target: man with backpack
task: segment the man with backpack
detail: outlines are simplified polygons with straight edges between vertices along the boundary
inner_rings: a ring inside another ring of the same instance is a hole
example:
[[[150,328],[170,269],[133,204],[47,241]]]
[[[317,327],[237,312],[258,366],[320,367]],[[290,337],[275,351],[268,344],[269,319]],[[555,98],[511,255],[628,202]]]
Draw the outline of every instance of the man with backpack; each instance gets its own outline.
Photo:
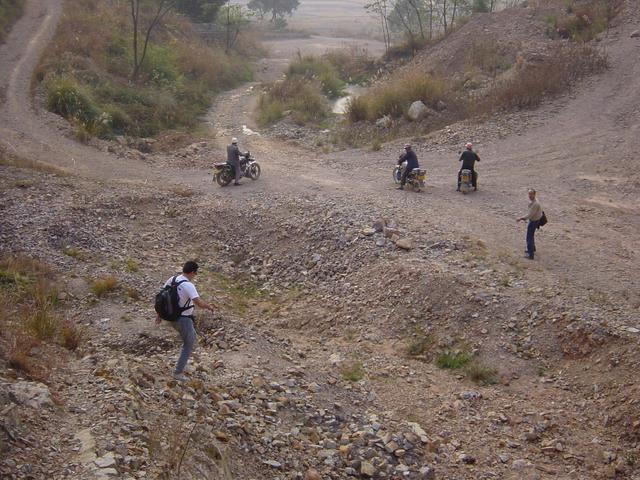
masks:
[[[183,265],[182,273],[168,279],[160,293],[156,297],[156,303],[155,307],[157,314],[156,323],[160,323],[162,319],[169,321],[173,327],[179,332],[183,342],[182,348],[173,376],[177,381],[185,381],[186,377],[183,372],[196,342],[196,334],[194,326],[194,310],[196,306],[210,311],[214,311],[213,307],[201,299],[193,283],[198,270],[198,264],[194,261],[188,261]]]

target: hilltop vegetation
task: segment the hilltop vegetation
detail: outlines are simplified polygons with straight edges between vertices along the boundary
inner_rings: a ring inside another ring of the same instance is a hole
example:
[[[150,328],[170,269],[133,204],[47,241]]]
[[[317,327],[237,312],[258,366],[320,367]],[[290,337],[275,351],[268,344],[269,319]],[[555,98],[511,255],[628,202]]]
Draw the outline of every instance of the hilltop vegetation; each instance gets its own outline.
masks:
[[[63,116],[73,124],[80,140],[95,136],[109,138],[118,135],[139,136],[152,136],[166,130],[191,128],[196,125],[198,117],[208,108],[215,93],[251,79],[252,73],[245,60],[251,51],[257,51],[244,37],[236,44],[236,50],[227,53],[221,48],[206,44],[200,40],[186,18],[170,12],[152,33],[145,59],[136,78],[132,78],[133,58],[133,29],[127,3],[93,2],[82,0],[69,0],[54,40],[50,45],[36,74],[36,80],[44,87],[48,109]],[[152,12],[141,9],[141,25],[145,28],[152,19]]]
[[[3,42],[11,27],[16,20],[21,16],[24,5],[24,0],[0,0],[0,42]]]

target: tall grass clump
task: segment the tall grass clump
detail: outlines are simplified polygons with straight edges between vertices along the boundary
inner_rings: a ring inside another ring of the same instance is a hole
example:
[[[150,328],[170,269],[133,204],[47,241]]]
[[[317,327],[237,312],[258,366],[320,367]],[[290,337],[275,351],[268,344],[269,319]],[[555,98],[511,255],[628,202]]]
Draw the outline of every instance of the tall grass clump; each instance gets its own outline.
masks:
[[[349,103],[346,110],[346,117],[352,122],[364,120],[372,122],[381,117],[387,115],[396,118],[402,117],[407,111],[412,102],[420,100],[428,106],[435,107],[439,101],[448,100],[450,91],[445,82],[441,79],[434,76],[417,72],[412,72],[392,82],[388,82],[375,88],[370,92]]]
[[[569,39],[578,42],[587,42],[593,39],[600,33],[604,31],[608,28],[611,21],[618,13],[621,3],[619,0],[596,0],[588,2],[572,2],[567,5],[567,14],[561,17],[551,16],[546,19],[549,26],[548,33],[553,37],[557,37]]]
[[[21,255],[13,255],[0,258],[0,294],[5,300],[5,306],[0,312],[0,356],[6,360],[8,365],[32,378],[42,380],[46,377],[47,361],[41,358],[42,353],[39,349],[39,357],[34,354],[34,348],[44,342],[54,342],[60,327],[58,293],[54,276],[48,266],[36,259]]]
[[[311,81],[299,76],[294,76],[272,84],[260,98],[258,104],[258,122],[263,125],[275,122],[283,117],[286,111],[290,112],[294,121],[299,124],[316,123],[321,121],[329,116],[329,105],[322,93],[321,86],[316,82]]]
[[[286,76],[289,78],[300,76],[308,80],[319,82],[322,92],[330,98],[336,98],[342,96],[345,83],[339,76],[337,71],[331,63],[322,58],[311,55],[307,55],[299,58],[292,62],[287,69]]]
[[[0,42],[3,42],[15,21],[20,18],[23,12],[25,0],[0,0]]]
[[[558,94],[567,89],[574,82],[592,73],[600,72],[607,68],[607,59],[601,52],[589,45],[571,45],[569,46],[560,46],[548,56],[548,60],[539,65],[526,65],[518,68],[515,75],[508,80],[495,84],[484,98],[473,105],[477,112],[489,112],[504,109],[537,107],[545,97]]]
[[[89,2],[82,0],[68,0],[68,6],[58,28],[57,32],[36,72],[36,80],[41,82],[47,95],[47,108],[69,119],[83,136],[108,138],[118,135],[126,135],[135,137],[152,136],[167,130],[188,130],[195,126],[201,116],[208,108],[215,94],[252,78],[252,73],[245,58],[232,51],[225,53],[221,47],[205,44],[194,31],[193,27],[185,17],[170,14],[152,35],[145,60],[136,79],[131,78],[133,66],[132,29],[130,15],[125,2]]]
[[[331,50],[322,55],[322,59],[326,61],[334,67],[340,78],[345,82],[352,84],[363,84],[367,82],[376,69],[376,62],[370,56],[367,49],[356,45],[353,45],[346,48]]]
[[[412,102],[419,100],[423,101],[426,105],[434,106],[440,100],[446,99],[447,91],[446,84],[441,80],[431,76],[417,73],[412,73],[396,81],[375,87],[372,92],[359,97],[357,102],[352,102],[348,105],[346,113],[348,119],[362,118],[366,114],[366,120],[371,122],[383,116],[388,115],[395,118],[399,118],[405,114]]]

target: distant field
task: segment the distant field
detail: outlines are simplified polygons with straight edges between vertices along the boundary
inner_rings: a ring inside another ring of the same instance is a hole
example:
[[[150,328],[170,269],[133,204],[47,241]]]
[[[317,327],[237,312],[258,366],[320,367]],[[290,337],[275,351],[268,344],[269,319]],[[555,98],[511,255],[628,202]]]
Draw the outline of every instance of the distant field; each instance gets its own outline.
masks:
[[[377,25],[374,19],[365,12],[364,7],[366,0],[301,0],[301,4],[289,22],[292,27],[306,29],[318,34],[342,36],[371,36],[377,33]]]

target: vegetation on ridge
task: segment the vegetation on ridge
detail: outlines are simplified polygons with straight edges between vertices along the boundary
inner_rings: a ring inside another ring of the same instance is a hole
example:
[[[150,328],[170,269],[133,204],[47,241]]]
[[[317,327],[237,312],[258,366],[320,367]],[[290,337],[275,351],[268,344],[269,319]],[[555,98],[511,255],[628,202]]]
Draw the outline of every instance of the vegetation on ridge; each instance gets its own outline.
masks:
[[[166,16],[162,27],[157,27],[151,35],[146,56],[135,79],[131,78],[133,61],[132,30],[130,13],[125,2],[113,4],[83,0],[69,0],[55,37],[44,56],[43,61],[36,73],[36,78],[45,87],[48,109],[68,119],[75,127],[79,138],[84,139],[94,136],[108,138],[116,135],[151,136],[165,130],[191,128],[208,107],[215,93],[251,79],[251,73],[245,58],[254,47],[246,43],[238,42],[236,52],[225,53],[223,49],[202,43],[187,19],[170,13]],[[143,17],[141,10],[140,22],[146,24],[152,19]]]
[[[3,42],[12,26],[18,18],[22,15],[24,6],[24,0],[0,0],[0,42]]]

